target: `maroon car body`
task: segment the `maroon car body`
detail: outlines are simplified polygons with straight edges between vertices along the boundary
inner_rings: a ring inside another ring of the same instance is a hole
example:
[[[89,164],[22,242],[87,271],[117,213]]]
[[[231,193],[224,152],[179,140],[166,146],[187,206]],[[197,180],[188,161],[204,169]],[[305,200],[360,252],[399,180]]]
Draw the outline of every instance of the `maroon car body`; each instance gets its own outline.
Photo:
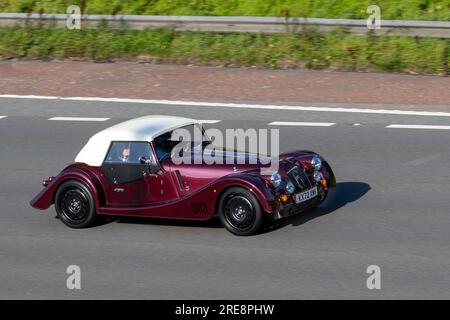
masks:
[[[194,220],[206,220],[221,212],[221,201],[230,189],[243,191],[241,202],[231,199],[236,203],[235,207],[229,205],[234,211],[244,207],[254,211],[260,210],[264,217],[280,218],[303,211],[319,204],[324,200],[329,189],[335,186],[335,177],[329,164],[321,156],[309,151],[295,151],[279,155],[279,174],[282,180],[279,186],[275,188],[271,175],[263,175],[260,170],[265,166],[261,162],[240,164],[175,164],[172,158],[158,155],[158,139],[178,126],[185,126],[192,119],[152,116],[128,121],[126,125],[120,124],[99,139],[88,142],[95,147],[83,152],[90,157],[93,152],[106,153],[100,155],[103,162],[91,163],[77,161],[64,169],[56,176],[43,180],[44,189],[31,201],[31,206],[37,209],[47,209],[54,203],[59,215],[64,217],[63,221],[71,227],[85,227],[84,221],[71,223],[69,215],[85,210],[97,215],[148,217]],[[145,152],[147,157],[139,157],[139,161],[123,162],[109,161],[109,154],[113,153],[114,144],[125,143],[139,145],[140,152]],[[174,125],[151,128],[153,136],[146,134],[142,135],[149,138],[136,140],[136,135],[129,136],[123,133],[125,127],[139,131],[139,127],[150,127],[155,122],[174,121]],[[312,188],[317,189],[316,194],[310,199],[297,203],[295,195]],[[237,157],[238,152],[233,151],[222,151],[225,156]],[[295,186],[295,192],[290,193],[286,191],[288,181]],[[256,231],[242,232],[228,229],[236,234],[250,234]],[[320,168],[314,166],[314,160],[320,162]],[[100,144],[109,142],[108,146],[101,148]],[[249,201],[244,200],[250,197],[255,197]],[[125,139],[116,139],[124,135]],[[119,133],[116,137],[111,132]]]

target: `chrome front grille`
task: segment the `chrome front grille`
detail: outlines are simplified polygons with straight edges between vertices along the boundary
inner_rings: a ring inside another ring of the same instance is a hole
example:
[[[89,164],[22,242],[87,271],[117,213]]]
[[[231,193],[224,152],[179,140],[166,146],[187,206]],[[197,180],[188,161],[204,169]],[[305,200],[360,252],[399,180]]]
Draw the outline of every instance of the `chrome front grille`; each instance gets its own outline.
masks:
[[[301,168],[299,164],[288,162],[285,165],[285,170],[288,176],[291,181],[299,191],[301,191],[309,189],[313,187],[310,180],[309,179],[302,168]]]

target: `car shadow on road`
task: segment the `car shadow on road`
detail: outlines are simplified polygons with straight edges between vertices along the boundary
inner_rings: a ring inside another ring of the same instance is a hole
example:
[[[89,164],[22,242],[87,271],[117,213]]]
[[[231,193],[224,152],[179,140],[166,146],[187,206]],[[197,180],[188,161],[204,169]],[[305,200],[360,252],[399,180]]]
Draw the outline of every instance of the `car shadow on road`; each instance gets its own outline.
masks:
[[[330,191],[327,198],[324,203],[317,207],[296,215],[268,223],[265,226],[260,233],[267,233],[284,227],[288,225],[299,226],[313,219],[330,214],[350,203],[356,201],[365,195],[371,188],[369,184],[362,182],[341,182],[336,184],[336,187]]]

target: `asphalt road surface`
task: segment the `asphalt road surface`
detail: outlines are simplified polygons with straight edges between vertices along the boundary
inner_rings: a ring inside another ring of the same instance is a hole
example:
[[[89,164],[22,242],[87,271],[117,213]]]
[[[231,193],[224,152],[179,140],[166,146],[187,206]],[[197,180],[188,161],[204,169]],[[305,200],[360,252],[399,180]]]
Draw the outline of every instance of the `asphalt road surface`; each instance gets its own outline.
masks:
[[[391,124],[447,126],[450,122],[450,117],[437,117],[272,110],[256,110],[95,102],[59,101],[24,99],[0,99],[0,125],[0,299],[319,299],[450,299],[450,293],[450,190],[450,131],[443,127],[431,129],[387,128]],[[227,232],[217,220],[206,222],[181,222],[151,219],[115,219],[89,229],[75,230],[66,227],[56,218],[53,207],[46,211],[33,210],[28,202],[41,188],[40,179],[56,174],[71,161],[92,134],[115,123],[144,114],[169,114],[221,121],[210,126],[221,128],[280,128],[281,151],[296,149],[312,149],[326,157],[334,168],[338,183],[325,203],[320,207],[289,219],[252,237],[237,237]],[[81,290],[67,290],[66,285],[66,267],[77,264],[81,269]],[[378,265],[381,269],[381,290],[367,290],[368,265]],[[292,125],[284,126],[268,126],[274,121],[317,122],[336,123],[327,127]],[[50,117],[107,117],[107,121],[49,121]]]

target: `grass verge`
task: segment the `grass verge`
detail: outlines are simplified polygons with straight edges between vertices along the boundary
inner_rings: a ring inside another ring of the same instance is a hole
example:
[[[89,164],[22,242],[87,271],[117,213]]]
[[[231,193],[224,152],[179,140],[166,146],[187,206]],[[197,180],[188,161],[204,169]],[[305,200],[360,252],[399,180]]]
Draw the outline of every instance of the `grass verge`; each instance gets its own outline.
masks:
[[[71,30],[46,28],[0,28],[0,59],[20,58],[49,60],[56,59],[92,60],[97,61],[130,60],[154,61],[164,63],[170,63],[225,66],[283,68],[291,68],[304,67],[316,69],[332,69],[336,70],[402,72],[424,74],[449,75],[450,51],[450,40],[438,39],[389,36],[360,36],[348,34],[339,29],[329,33],[323,34],[313,30],[308,30],[301,34],[264,35],[258,34],[222,34],[183,32],[179,33],[168,30],[132,30],[94,29]]]

